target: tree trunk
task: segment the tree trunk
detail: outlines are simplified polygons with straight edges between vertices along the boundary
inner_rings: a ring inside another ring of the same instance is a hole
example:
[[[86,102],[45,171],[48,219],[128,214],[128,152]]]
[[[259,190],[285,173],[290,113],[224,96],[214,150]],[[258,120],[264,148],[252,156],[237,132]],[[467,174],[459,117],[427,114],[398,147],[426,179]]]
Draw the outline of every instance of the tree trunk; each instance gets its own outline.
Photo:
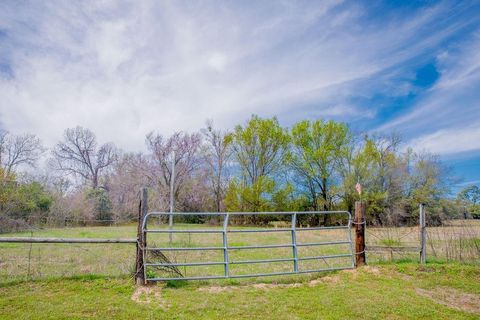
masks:
[[[329,211],[328,200],[327,180],[326,178],[325,178],[323,178],[322,182],[323,186],[322,191],[322,197],[324,202],[323,206],[323,210],[325,211]],[[323,221],[323,225],[328,225],[330,220],[328,214],[324,214]]]

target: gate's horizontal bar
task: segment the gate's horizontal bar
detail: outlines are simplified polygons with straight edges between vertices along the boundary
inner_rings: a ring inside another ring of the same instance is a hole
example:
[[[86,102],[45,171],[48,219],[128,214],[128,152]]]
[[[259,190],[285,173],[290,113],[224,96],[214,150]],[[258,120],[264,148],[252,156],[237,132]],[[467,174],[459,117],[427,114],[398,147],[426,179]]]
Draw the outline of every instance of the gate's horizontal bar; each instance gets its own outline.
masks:
[[[269,273],[251,274],[234,275],[230,275],[230,278],[243,278],[252,277],[269,276],[288,275],[292,274],[296,274],[296,272],[292,271],[290,272],[279,272]]]
[[[146,263],[143,265],[148,266],[160,266],[164,267],[175,266],[199,266],[218,265],[223,265],[227,263],[225,262],[194,262],[190,263]]]
[[[307,243],[297,243],[296,246],[298,247],[315,246],[328,245],[345,244],[350,244],[351,242],[347,240],[343,240],[345,241],[337,241],[325,242]]]
[[[27,237],[0,237],[0,243],[103,243],[101,244],[110,243],[137,243],[137,239],[108,239],[94,238],[96,239],[88,238],[49,238]]]
[[[326,271],[343,270],[348,269],[352,269],[353,267],[351,266],[347,266],[349,267],[340,267],[328,268],[312,270],[306,270],[295,272],[296,271],[286,272],[265,273],[258,274],[254,274],[234,275],[230,275],[230,278],[241,278],[252,277],[267,276],[288,275],[303,273],[310,273]]]
[[[225,232],[223,230],[215,229],[210,229],[212,230],[206,229],[179,229],[175,230],[159,229],[154,229],[150,230],[145,228],[144,232],[151,233],[221,233]]]
[[[284,211],[282,212],[172,212],[174,213],[166,212],[150,212],[146,215],[153,215],[157,216],[162,215],[186,216],[199,215],[199,216],[204,215],[223,216],[228,215],[232,216],[239,215],[290,215],[295,214],[299,215],[310,214],[345,214],[350,215],[349,211],[307,211],[293,212],[295,211],[289,212]]]
[[[184,277],[164,278],[146,278],[146,281],[160,281],[179,280],[206,280],[221,279],[225,279],[229,277],[223,276],[198,276],[196,277]]]
[[[319,256],[314,256],[298,258],[299,261],[310,260],[331,259],[329,258],[331,258],[350,257],[354,255],[352,254],[339,254],[337,255]]]
[[[316,230],[329,230],[344,229],[348,229],[348,226],[332,226],[328,227],[308,227],[296,228],[297,231],[301,231]]]
[[[146,229],[145,232],[154,233],[223,233],[223,230],[209,229],[179,229],[175,230],[159,229],[151,229],[153,230]],[[263,229],[235,229],[231,230],[231,229],[227,230],[228,233],[247,233],[251,232],[255,233],[262,232],[290,232],[294,230],[293,228],[265,228]],[[348,229],[348,226],[333,226],[329,227],[314,227],[296,228],[295,230],[299,231],[318,230],[331,230],[344,229]]]
[[[229,264],[246,264],[263,263],[282,262],[288,262],[296,260],[293,258],[282,258],[280,259],[274,259],[256,260],[248,260],[234,261],[230,261]]]
[[[299,274],[308,273],[312,273],[329,271],[342,270],[352,269],[355,267],[353,266],[348,266],[346,267],[338,267],[328,268],[318,269],[306,270],[302,270],[298,271]]]
[[[249,246],[230,246],[226,248],[230,250],[239,249],[256,249],[275,248],[284,248],[293,247],[293,244],[280,244],[278,245],[259,245],[253,246],[255,245]]]
[[[146,247],[145,250],[154,251],[192,251],[201,250],[199,251],[206,250],[223,250],[226,248],[224,247],[172,247],[162,248]]]
[[[224,262],[194,262],[190,263],[145,263],[145,266],[196,266],[217,265],[222,265],[227,264]],[[230,260],[229,264],[248,264],[263,263],[286,262],[290,262],[296,260],[293,258],[282,258],[280,259],[275,259],[253,260],[231,261]],[[349,257],[353,254],[338,254],[340,255],[320,256],[306,257],[302,258],[298,258],[299,261],[310,260],[314,260],[334,258],[345,257]]]
[[[276,229],[270,228],[272,229],[266,228],[264,229],[241,229],[227,230],[228,233],[236,233],[261,232],[290,232],[294,230],[291,228],[284,228]]]
[[[327,268],[311,270],[303,270],[296,272],[293,271],[289,272],[264,273],[258,274],[231,275],[229,276],[206,276],[186,277],[164,278],[147,278],[146,281],[158,281],[181,280],[203,280],[216,279],[239,278],[255,277],[264,276],[269,276],[288,275],[319,272],[340,270],[353,269],[355,266],[344,266],[346,267],[341,267]]]

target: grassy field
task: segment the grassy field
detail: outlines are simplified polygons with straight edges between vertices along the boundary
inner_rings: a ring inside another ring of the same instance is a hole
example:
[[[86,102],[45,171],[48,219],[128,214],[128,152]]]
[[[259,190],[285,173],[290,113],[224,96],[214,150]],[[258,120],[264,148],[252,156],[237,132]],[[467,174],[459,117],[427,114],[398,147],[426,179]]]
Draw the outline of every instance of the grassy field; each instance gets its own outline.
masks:
[[[83,274],[124,275],[133,272],[135,246],[128,244],[101,244],[95,245],[73,244],[0,244],[0,262],[2,266],[0,273],[0,281],[9,281],[29,275],[36,279],[51,276],[71,276]],[[36,231],[34,236],[39,237],[104,238],[135,238],[136,226],[128,226],[67,228]],[[229,246],[245,246],[257,244],[289,244],[291,240],[291,233],[287,231],[271,233],[229,233]],[[229,254],[230,261],[292,258],[292,248],[268,248],[270,249],[232,250]],[[171,246],[178,247],[211,247],[222,246],[222,234],[174,234]],[[191,251],[165,252],[170,262],[179,263],[194,262],[223,261],[223,250],[214,250],[210,251]],[[293,261],[267,263],[259,263],[252,265],[230,265],[231,274],[259,273],[293,271]],[[347,230],[323,230],[297,232],[297,243],[323,242],[333,240],[348,240]],[[347,254],[351,251],[349,244],[298,247],[298,257],[322,256],[336,254]],[[299,263],[299,268],[303,270],[320,269],[336,267],[348,267],[352,265],[351,256],[324,260],[303,261]],[[179,271],[185,276],[222,276],[224,271],[222,265],[209,266],[179,267]],[[169,247],[168,234],[148,234],[149,247]],[[148,273],[153,276],[170,276],[169,272],[149,267]],[[178,224],[176,228],[204,228],[214,229],[219,227]],[[22,236],[30,236],[28,232],[9,235]],[[159,262],[154,257],[148,256],[149,262]],[[236,231],[252,227],[235,227]]]
[[[34,319],[109,318],[130,319],[136,317],[151,319],[231,318],[328,319],[358,318],[365,319],[478,319],[480,315],[480,260],[474,259],[480,224],[466,230],[464,225],[457,224],[447,229],[429,229],[438,237],[429,239],[437,252],[457,252],[451,249],[459,243],[471,251],[463,251],[463,255],[469,254],[466,264],[448,263],[445,255],[431,261],[425,266],[418,266],[416,253],[390,262],[388,256],[367,254],[370,266],[354,270],[286,276],[186,282],[169,282],[142,288],[135,288],[132,278],[135,246],[131,244],[97,244],[93,245],[73,244],[12,244],[0,243],[0,319]],[[135,238],[136,225],[105,227],[84,227],[40,230],[30,233],[5,234],[1,236],[19,236],[89,238]],[[383,245],[415,245],[418,230],[414,228],[369,228],[366,242]],[[290,232],[261,234],[233,233],[229,235],[229,246],[290,243]],[[291,257],[291,248],[239,250],[230,254],[230,261]],[[173,246],[185,247],[204,246],[221,246],[221,235],[192,234],[174,234]],[[297,243],[349,239],[345,230],[324,231],[304,231],[298,234]],[[223,260],[223,251],[204,253],[194,252],[169,254],[169,260],[174,262]],[[292,270],[292,262],[241,266],[231,271],[235,274]],[[349,246],[345,244],[304,248],[299,251],[299,257],[348,253]],[[310,265],[300,265],[301,269],[350,266],[350,258],[309,261]],[[184,276],[223,274],[223,266],[208,266],[199,268],[179,268]],[[163,246],[167,244],[168,235],[152,235],[149,239],[150,245]],[[212,226],[178,225],[177,228],[213,228]],[[163,275],[161,270],[151,270],[157,276]]]
[[[203,282],[190,282],[180,285],[171,284],[151,286],[141,289],[136,288],[128,278],[86,276],[67,279],[12,283],[0,285],[0,319],[129,319],[279,319],[478,319],[480,315],[480,271],[477,266],[432,263],[420,268],[415,262],[400,263],[365,267],[359,269],[315,275],[300,282],[289,280],[261,283],[240,284],[233,281],[219,285]]]

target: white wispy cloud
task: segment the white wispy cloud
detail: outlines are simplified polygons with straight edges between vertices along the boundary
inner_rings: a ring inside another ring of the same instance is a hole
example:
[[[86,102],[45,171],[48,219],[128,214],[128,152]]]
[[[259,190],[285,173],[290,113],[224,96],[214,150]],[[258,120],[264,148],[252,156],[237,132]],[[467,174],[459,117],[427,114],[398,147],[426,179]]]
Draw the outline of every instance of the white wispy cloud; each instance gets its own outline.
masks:
[[[480,150],[480,125],[476,125],[471,127],[457,128],[444,129],[436,131],[433,133],[424,135],[420,137],[412,139],[408,145],[417,150],[427,150],[434,153],[441,154],[451,154],[471,151],[476,150]]]
[[[401,91],[391,77],[397,77],[401,65],[431,50],[471,21],[464,19],[448,21],[450,6],[443,3],[419,10],[410,16],[393,15],[382,21],[370,21],[366,7],[339,1],[254,3],[200,2],[189,3],[150,1],[127,2],[105,1],[85,3],[55,1],[27,3],[4,2],[0,6],[0,28],[5,36],[0,37],[1,59],[7,61],[13,71],[13,76],[0,77],[0,126],[15,132],[35,132],[49,145],[59,139],[64,129],[78,124],[93,129],[102,141],[112,141],[129,150],[143,149],[145,133],[153,130],[168,134],[175,130],[195,130],[203,126],[205,118],[212,118],[219,126],[228,127],[243,121],[252,113],[264,115],[281,115],[286,121],[304,114],[308,117],[373,118],[377,108],[363,109],[350,101],[352,96],[371,95],[386,87]],[[457,83],[470,83],[476,71],[465,69],[461,77],[468,79]],[[445,80],[444,86],[456,85]],[[399,119],[398,124],[408,121]]]
[[[442,51],[437,58],[437,64],[440,71],[440,78],[419,103],[414,106],[410,112],[382,126],[380,130],[389,130],[393,128],[400,128],[406,132],[412,132],[416,135],[408,134],[412,138],[407,144],[441,154],[448,154],[467,151],[480,150],[480,89],[480,40],[480,35],[478,31],[473,37],[459,43],[449,50]]]

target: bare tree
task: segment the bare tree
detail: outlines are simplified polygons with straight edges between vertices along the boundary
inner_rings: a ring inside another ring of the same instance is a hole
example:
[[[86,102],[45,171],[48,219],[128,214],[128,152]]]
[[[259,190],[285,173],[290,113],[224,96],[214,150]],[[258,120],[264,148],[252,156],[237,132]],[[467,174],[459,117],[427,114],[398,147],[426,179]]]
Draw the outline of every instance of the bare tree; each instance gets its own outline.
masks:
[[[58,143],[54,148],[52,152],[53,155],[52,164],[54,168],[79,177],[91,183],[92,188],[96,189],[99,185],[101,175],[114,163],[117,158],[117,150],[112,143],[107,143],[98,147],[95,134],[89,130],[78,126],[75,128],[66,129],[64,133],[64,140]]]
[[[201,145],[201,137],[198,133],[190,134],[182,132],[176,132],[166,140],[162,135],[151,132],[146,136],[146,143],[151,153],[152,165],[151,172],[149,175],[151,180],[158,184],[161,189],[167,190],[170,184],[172,177],[171,163],[173,151],[175,153],[174,164],[175,164],[174,197],[177,198],[181,190],[197,168],[199,167],[200,161],[198,153]],[[166,190],[165,194],[170,192]]]
[[[39,138],[32,134],[13,135],[6,131],[0,131],[0,166],[8,176],[16,167],[23,164],[35,167],[34,166],[45,150],[42,146]]]
[[[205,143],[203,147],[203,158],[207,166],[208,183],[214,198],[216,212],[221,212],[223,207],[223,200],[228,182],[226,176],[226,166],[231,154],[231,150],[228,138],[228,133],[223,131],[214,129],[212,120],[207,120],[206,124],[206,128],[202,129],[202,133],[205,138]]]
[[[114,165],[112,172],[106,177],[106,184],[112,202],[113,210],[116,215],[115,219],[128,219],[133,218],[138,208],[138,194],[142,187],[150,186],[147,179],[148,165],[148,161],[146,156],[141,153],[124,153]],[[150,197],[152,201],[158,200],[158,195],[154,193],[154,197]]]

